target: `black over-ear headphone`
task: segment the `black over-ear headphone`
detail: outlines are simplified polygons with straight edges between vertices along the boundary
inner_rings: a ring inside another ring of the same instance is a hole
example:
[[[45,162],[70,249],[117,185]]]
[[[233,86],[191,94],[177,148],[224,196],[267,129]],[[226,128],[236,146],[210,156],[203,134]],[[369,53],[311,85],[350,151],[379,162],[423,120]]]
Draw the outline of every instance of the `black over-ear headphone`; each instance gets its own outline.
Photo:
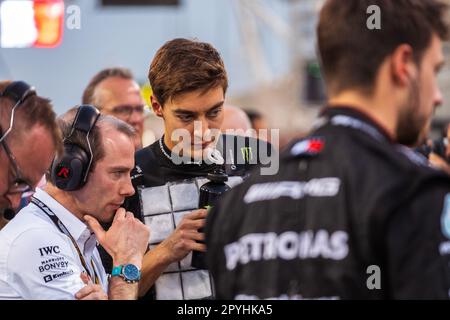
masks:
[[[1,97],[10,98],[14,102],[14,106],[11,113],[10,123],[8,128],[4,134],[0,127],[0,142],[4,140],[11,130],[14,122],[15,109],[19,106],[29,97],[36,94],[35,88],[22,81],[15,81],[10,83],[0,95]]]
[[[59,189],[67,191],[72,191],[80,189],[85,185],[92,163],[93,155],[89,139],[89,135],[95,124],[100,114],[99,110],[90,105],[81,105],[78,109],[76,116],[73,122],[70,134],[64,140],[63,154],[54,159],[51,170],[51,175],[52,181]],[[86,139],[89,150],[86,150],[77,144],[70,141],[70,138],[76,129],[81,132],[86,136]]]

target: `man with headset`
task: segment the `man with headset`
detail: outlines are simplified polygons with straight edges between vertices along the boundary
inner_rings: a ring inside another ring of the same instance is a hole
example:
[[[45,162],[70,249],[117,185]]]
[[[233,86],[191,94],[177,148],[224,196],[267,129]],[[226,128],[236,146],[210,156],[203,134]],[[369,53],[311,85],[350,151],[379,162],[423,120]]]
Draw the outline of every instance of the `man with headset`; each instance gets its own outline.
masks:
[[[6,222],[3,218],[3,211],[17,208],[19,204],[22,193],[33,190],[49,166],[56,150],[61,145],[60,132],[55,121],[55,115],[49,100],[37,95],[34,89],[23,81],[5,81],[0,83],[0,215],[0,230]]]
[[[50,182],[42,189],[37,189],[29,205],[20,211],[17,215],[0,233],[0,299],[133,299],[137,297],[138,284],[143,255],[146,249],[149,236],[148,228],[130,213],[120,208],[125,198],[135,193],[130,178],[130,173],[134,165],[133,128],[119,119],[109,116],[100,115],[97,109],[87,104],[66,113],[59,123],[64,137],[64,150],[54,160],[47,178]],[[114,268],[109,281],[101,262],[96,246],[98,241],[113,258]],[[110,229],[105,233],[98,222],[113,222]]]

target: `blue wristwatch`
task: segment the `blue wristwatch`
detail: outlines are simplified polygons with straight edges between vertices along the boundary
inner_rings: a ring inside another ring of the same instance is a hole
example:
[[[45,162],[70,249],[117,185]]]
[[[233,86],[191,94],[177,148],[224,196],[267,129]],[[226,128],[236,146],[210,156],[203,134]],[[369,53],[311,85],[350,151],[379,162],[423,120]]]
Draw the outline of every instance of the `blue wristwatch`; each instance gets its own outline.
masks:
[[[131,264],[124,264],[126,265],[122,265],[114,267],[113,267],[112,271],[111,276],[119,276],[123,278],[127,283],[136,283],[140,280],[141,276],[141,272],[140,271],[135,265]]]

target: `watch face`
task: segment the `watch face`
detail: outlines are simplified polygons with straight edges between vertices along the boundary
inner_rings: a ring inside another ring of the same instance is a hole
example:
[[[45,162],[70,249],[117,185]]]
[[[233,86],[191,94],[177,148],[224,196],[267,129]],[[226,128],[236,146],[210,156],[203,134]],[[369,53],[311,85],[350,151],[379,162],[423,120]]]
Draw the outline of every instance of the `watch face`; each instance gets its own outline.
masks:
[[[131,264],[127,264],[129,265],[125,265],[123,269],[123,273],[126,278],[131,281],[134,281],[139,280],[140,276],[140,274],[139,269],[135,266]]]

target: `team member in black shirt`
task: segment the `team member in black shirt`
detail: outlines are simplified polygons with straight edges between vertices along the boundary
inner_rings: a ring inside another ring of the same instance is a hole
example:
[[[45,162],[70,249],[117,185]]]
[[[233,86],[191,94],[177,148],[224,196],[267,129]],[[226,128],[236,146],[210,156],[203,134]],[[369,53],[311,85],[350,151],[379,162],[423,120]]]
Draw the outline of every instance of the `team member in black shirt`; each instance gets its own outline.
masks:
[[[318,44],[329,96],[328,104],[309,136],[293,143],[281,158],[279,174],[272,176],[254,176],[225,195],[222,202],[211,211],[207,219],[206,238],[208,262],[214,279],[218,298],[253,299],[277,298],[282,299],[325,298],[335,299],[422,298],[448,299],[450,286],[450,178],[442,172],[430,167],[427,160],[406,147],[414,145],[429,122],[435,109],[443,100],[437,85],[436,75],[443,63],[442,41],[449,36],[444,17],[449,8],[436,1],[328,0],[321,11],[318,29]],[[368,15],[371,10],[381,13],[380,28],[371,28],[377,17]]]

